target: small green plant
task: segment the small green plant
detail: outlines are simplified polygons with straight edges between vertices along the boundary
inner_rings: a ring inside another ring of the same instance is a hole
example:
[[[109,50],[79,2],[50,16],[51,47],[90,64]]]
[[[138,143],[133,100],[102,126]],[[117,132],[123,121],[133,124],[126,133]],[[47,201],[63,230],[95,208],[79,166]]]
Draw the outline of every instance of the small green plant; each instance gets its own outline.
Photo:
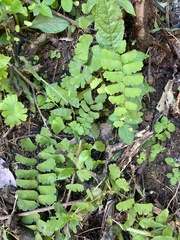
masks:
[[[56,58],[60,58],[61,56],[60,52],[54,51],[55,50],[50,50],[50,58],[52,59]]]
[[[180,164],[176,163],[175,159],[171,158],[166,158],[165,161],[168,165],[172,167],[172,170],[170,174],[169,172],[166,176],[169,178],[172,185],[175,185],[180,182],[180,174],[179,170]]]
[[[154,129],[155,133],[151,140],[146,141],[144,145],[143,144],[143,149],[141,153],[137,156],[137,160],[138,164],[142,164],[145,160],[148,160],[150,162],[154,161],[157,155],[161,152],[165,150],[165,149],[161,144],[162,141],[166,141],[166,139],[170,139],[171,135],[171,133],[175,131],[175,127],[173,123],[169,122],[168,118],[164,116],[165,117],[162,117],[160,121],[159,121],[155,124]],[[148,155],[146,149],[148,149]]]
[[[21,121],[25,121],[27,117],[27,109],[25,108],[24,107],[22,103],[18,101],[17,96],[15,95],[7,95],[7,96],[0,104],[0,111],[2,111],[2,115],[5,119],[5,123],[11,127],[13,127],[16,125],[22,124],[21,123]]]

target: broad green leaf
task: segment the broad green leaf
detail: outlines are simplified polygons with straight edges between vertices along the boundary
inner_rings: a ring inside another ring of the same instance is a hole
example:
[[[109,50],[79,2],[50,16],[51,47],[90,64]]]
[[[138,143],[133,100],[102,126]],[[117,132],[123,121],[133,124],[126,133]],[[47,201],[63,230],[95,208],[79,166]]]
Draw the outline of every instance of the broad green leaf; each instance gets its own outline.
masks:
[[[30,138],[26,138],[21,140],[19,145],[23,148],[27,150],[25,151],[29,151],[32,152],[36,150],[37,148],[37,147],[32,141]]]
[[[24,165],[31,166],[35,165],[37,162],[38,161],[34,158],[28,158],[23,156],[19,154],[17,154],[15,158],[16,160],[17,161]]]
[[[122,107],[116,107],[114,113],[115,116],[120,116],[124,115],[127,111],[126,108]]]
[[[49,6],[41,4],[40,8],[39,9],[39,10],[42,15],[46,17],[53,18],[52,12]],[[33,21],[31,26],[32,28],[33,25]]]
[[[55,134],[59,134],[65,127],[63,120],[61,117],[57,117],[52,121],[51,125],[52,129]]]
[[[44,16],[43,15],[39,15],[32,21],[32,25],[31,28],[33,28],[41,30],[42,32],[49,33],[57,33],[61,32],[66,29],[69,25],[69,22],[63,19],[56,16],[53,16],[53,18]]]
[[[24,106],[20,101],[19,103],[16,95],[11,95],[9,94],[0,104],[0,110],[2,111],[2,115],[5,119],[5,123],[11,127],[13,127],[16,125],[22,124],[21,123],[21,121],[26,121],[27,117],[26,111],[27,113],[27,108],[24,108]]]
[[[174,240],[175,238],[171,236],[157,236],[152,239],[153,240]]]
[[[144,79],[142,74],[140,73],[138,74],[134,74],[127,76],[123,77],[122,80],[126,86],[135,86],[140,84],[143,83],[143,79]]]
[[[45,205],[50,205],[54,203],[56,201],[57,197],[54,195],[39,195],[38,198],[39,203]]]
[[[22,6],[22,3],[18,0],[13,0],[11,4],[11,9],[12,13],[20,13],[24,15],[25,16],[27,16],[27,12],[26,8]]]
[[[91,157],[91,153],[90,150],[85,150],[81,151],[81,152],[79,156],[77,161],[76,166],[78,169],[82,169],[84,165],[85,161],[87,161],[87,159]]]
[[[66,12],[70,12],[72,9],[73,5],[73,1],[71,0],[61,0],[61,5],[64,11]]]
[[[28,200],[18,199],[17,204],[18,208],[24,211],[33,210],[37,208],[38,206],[38,204],[34,201]]]
[[[37,188],[38,184],[39,183],[35,180],[30,179],[32,180],[30,180],[16,179],[16,182],[19,187],[27,189],[33,189]]]
[[[134,98],[141,95],[142,91],[141,89],[137,88],[127,88],[129,87],[125,88],[125,89],[124,93],[126,97],[129,97]]]
[[[80,169],[82,170],[77,170],[77,172],[76,172],[78,177],[82,183],[83,182],[86,180],[87,182],[92,176],[91,172],[85,169]]]
[[[66,184],[66,188],[69,190],[73,191],[74,192],[80,192],[84,191],[84,186],[81,184]]]
[[[129,110],[136,111],[137,109],[137,104],[134,103],[129,101],[125,101],[125,108]]]
[[[92,148],[100,152],[104,152],[105,150],[105,146],[101,141],[97,141],[93,144]]]
[[[114,70],[121,71],[122,69],[122,63],[121,63],[119,54],[118,54],[113,51],[105,49],[102,49],[101,54],[102,52],[101,65],[104,69],[107,69],[111,71]]]
[[[85,63],[86,62],[87,62],[89,54],[89,47],[93,40],[92,36],[88,34],[85,34],[79,37],[79,42],[76,47],[75,50],[76,57]]]
[[[1,58],[0,64],[0,68],[6,67],[9,62],[11,58],[12,57],[8,57],[3,54],[0,54],[0,60]]]
[[[122,189],[126,192],[129,191],[130,187],[129,183],[123,178],[120,178],[115,181],[115,182],[117,186],[121,189]]]
[[[88,0],[87,3],[83,3],[82,6],[82,12],[85,14],[89,14],[89,13],[92,9],[93,8],[97,1],[98,0]]]
[[[111,47],[115,50],[119,47],[124,35],[124,22],[122,19],[122,14],[121,10],[116,2],[114,1],[98,0],[96,6],[93,10],[93,14],[95,17],[95,27],[98,31],[96,35],[96,38],[99,44],[105,46],[105,48]]]
[[[134,132],[131,126],[127,124],[124,124],[123,126],[118,129],[118,132],[119,136],[123,141],[124,142],[129,145],[131,145],[134,139]]]
[[[43,174],[39,174],[37,178],[38,181],[43,184],[50,184],[55,183],[56,179],[56,174],[54,173],[47,173]]]
[[[40,215],[37,213],[33,213],[26,216],[24,216],[21,218],[22,222],[26,225],[29,225],[33,223],[34,222],[36,222],[39,218],[40,220]]]
[[[32,179],[37,177],[38,173],[38,171],[34,169],[25,170],[23,169],[18,169],[14,171],[16,172],[15,173],[17,178]]]
[[[135,11],[134,13],[134,9],[132,3],[128,0],[117,0],[119,4],[123,7],[126,12],[134,16],[136,16]]]
[[[123,92],[125,87],[123,83],[121,81],[120,83],[114,84],[109,85],[105,87],[106,94],[107,93],[110,95],[115,95],[115,93],[118,93]]]
[[[147,218],[149,217],[145,218],[144,217],[141,221],[140,219],[139,225],[143,228],[147,228],[145,229],[152,228],[162,228],[165,226],[163,224],[155,222],[152,218]]]
[[[94,89],[103,81],[101,80],[103,79],[94,77],[91,79],[93,79],[91,83],[90,84],[91,88]]]
[[[142,61],[148,57],[149,56],[144,53],[139,51],[138,51],[134,49],[134,50],[127,52],[122,55],[121,56],[121,60],[123,64],[132,63],[138,61]]]
[[[72,128],[73,132],[77,132],[78,135],[83,135],[84,131],[83,127],[78,123],[75,121],[72,122],[68,125]]]
[[[94,23],[94,16],[93,15],[89,15],[87,16],[83,16],[79,18],[78,19],[79,24],[80,28],[85,29],[90,25],[92,24],[93,21]]]
[[[143,65],[142,61],[136,61],[132,63],[128,63],[124,65],[123,66],[123,73],[126,75],[132,75],[130,74],[135,73],[141,70],[143,66]]]
[[[49,145],[54,144],[57,142],[49,137],[53,136],[52,135],[50,131],[48,131],[50,130],[44,127],[42,127],[41,130],[40,134],[37,134],[35,139],[37,143],[38,143],[42,146],[45,145]]]
[[[152,213],[153,204],[149,203],[147,204],[143,204],[135,203],[134,208],[136,212],[140,215],[148,215],[151,211]]]
[[[162,235],[165,236],[172,236],[174,231],[174,230],[172,226],[169,225],[163,230]]]
[[[108,80],[114,83],[115,82],[119,82],[117,83],[122,82],[123,76],[124,76],[123,72],[119,71],[117,72],[109,71],[105,71],[103,74],[104,77]]]
[[[109,170],[111,179],[115,180],[120,177],[120,170],[118,166],[114,163],[115,164],[110,164],[109,166]]]
[[[54,186],[50,186],[44,185],[46,186],[38,186],[38,191],[39,191],[41,195],[52,195],[56,194],[56,187]]]
[[[125,211],[131,208],[132,208],[132,207],[134,204],[134,198],[130,199],[129,199],[125,201],[120,202],[116,205],[116,209],[119,211]]]
[[[121,95],[117,96],[109,96],[109,101],[113,104],[117,104],[118,105],[123,104],[125,100],[125,96],[124,95]]]
[[[16,193],[17,194],[19,199],[32,200],[37,200],[38,194],[36,191],[32,190],[17,190]]]
[[[162,223],[162,224],[166,223],[168,215],[169,215],[169,210],[168,209],[164,209],[156,218],[156,222],[158,223]]]
[[[57,175],[58,175],[57,180],[63,180],[68,178],[71,177],[74,172],[74,168],[70,167],[66,167],[62,168],[55,168],[54,170]]]
[[[55,0],[43,0],[42,3],[44,5],[52,5],[53,4]]]
[[[48,159],[45,161],[37,165],[37,169],[42,172],[48,172],[54,169],[56,165],[56,163],[54,159],[50,158],[51,159]]]

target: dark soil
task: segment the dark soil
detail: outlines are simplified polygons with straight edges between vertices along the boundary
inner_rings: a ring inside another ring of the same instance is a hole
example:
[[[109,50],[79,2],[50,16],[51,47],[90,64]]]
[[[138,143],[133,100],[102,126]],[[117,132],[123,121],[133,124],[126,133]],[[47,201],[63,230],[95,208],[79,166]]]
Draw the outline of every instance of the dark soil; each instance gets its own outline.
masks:
[[[146,51],[151,57],[151,63],[147,59],[144,64],[144,76],[154,88],[155,92],[150,94],[144,101],[144,114],[143,121],[138,129],[143,129],[148,126],[152,126],[156,121],[157,112],[156,107],[163,93],[164,88],[169,80],[174,80],[173,90],[175,101],[179,93],[178,88],[180,85],[180,76],[179,72],[180,68],[179,61],[179,57],[173,47],[175,37],[180,40],[180,30],[166,36],[162,30],[155,33],[148,33],[151,39],[146,47]],[[171,169],[165,162],[164,158],[171,157],[175,159],[180,159],[180,115],[174,112],[170,108],[167,114],[169,120],[175,125],[176,129],[171,135],[170,139],[162,143],[165,148],[164,152],[159,154],[153,163],[145,163],[140,172],[135,171],[136,179],[137,183],[145,194],[144,203],[151,202],[162,210],[168,206],[171,213],[178,214],[180,195],[177,191],[177,186],[172,187],[166,175]],[[39,70],[39,74],[45,75],[50,83],[55,82],[60,83],[62,76],[69,74],[68,69],[68,65],[74,54],[74,49],[76,45],[78,37],[83,33],[77,31],[68,39],[66,31],[62,34],[49,36],[45,36],[44,40],[36,45],[37,39],[43,34],[36,31],[26,32],[20,33],[24,39],[17,55],[24,56],[32,62],[35,55],[40,57],[38,64],[40,64]],[[1,132],[2,136],[0,144],[0,157],[6,161],[9,169],[13,172],[16,167],[15,155],[18,153],[23,154],[21,147],[19,146],[19,142],[22,138],[30,136],[33,138],[40,130],[43,125],[42,120],[37,111],[35,114],[29,114],[29,119],[24,123],[17,127],[9,130],[4,124],[1,118]],[[80,234],[73,239],[99,239],[101,231],[103,212],[96,211],[88,219],[89,223],[88,227],[83,227]],[[12,212],[15,201],[14,195],[16,189],[12,188],[0,189],[1,196],[0,199],[0,216],[4,216]],[[10,231],[20,239],[33,239],[31,233],[21,225],[19,218],[14,218],[11,223]],[[50,49],[61,53],[61,58],[50,59]],[[22,92],[20,97],[28,107],[30,107],[28,102]],[[136,155],[130,165],[134,166],[138,169],[139,167],[136,162]],[[130,239],[128,235],[124,234],[124,239]],[[129,175],[130,166],[125,174]],[[0,48],[1,52],[6,50]],[[127,29],[127,36],[130,35]],[[15,205],[15,212],[18,211]],[[34,44],[33,51],[31,45]],[[1,224],[6,223],[1,220]]]

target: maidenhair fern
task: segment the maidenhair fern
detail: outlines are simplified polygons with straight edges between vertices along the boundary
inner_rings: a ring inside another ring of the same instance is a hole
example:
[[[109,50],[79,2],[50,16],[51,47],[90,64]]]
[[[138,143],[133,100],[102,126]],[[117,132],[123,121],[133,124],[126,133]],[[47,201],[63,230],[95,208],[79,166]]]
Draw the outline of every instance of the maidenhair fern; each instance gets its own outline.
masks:
[[[96,150],[102,153],[105,149],[103,142],[97,141],[92,144],[80,139],[85,136],[98,137],[98,134],[94,134],[95,125],[101,117],[107,116],[105,113],[108,107],[109,113],[109,120],[113,128],[118,128],[119,137],[126,143],[130,144],[133,142],[135,130],[138,124],[142,121],[141,104],[142,98],[152,89],[145,83],[141,72],[143,65],[143,60],[147,57],[144,53],[134,50],[126,52],[126,43],[123,39],[124,31],[124,23],[120,6],[132,14],[134,14],[132,6],[128,0],[100,0],[96,1],[90,0],[82,6],[83,12],[87,14],[92,10],[92,15],[87,16],[86,28],[89,23],[94,21],[97,32],[94,38],[89,34],[85,34],[79,37],[78,43],[75,49],[75,54],[69,65],[69,76],[62,78],[60,84],[55,83],[49,84],[38,75],[26,59],[21,58],[37,80],[43,83],[45,87],[45,93],[41,92],[37,97],[37,103],[40,110],[48,109],[50,114],[48,121],[52,131],[56,134],[67,134],[76,140],[73,145],[66,137],[58,143],[52,136],[52,132],[43,126],[40,133],[36,136],[34,144],[29,138],[21,141],[20,145],[31,153],[36,150],[39,145],[42,149],[35,158],[31,158],[19,155],[15,157],[20,166],[23,165],[24,170],[16,169],[17,185],[22,189],[17,191],[18,199],[18,207],[24,211],[31,210],[36,208],[41,205],[49,205],[54,204],[55,216],[48,218],[48,221],[42,220],[40,214],[33,214],[22,219],[25,224],[36,231],[36,239],[42,239],[42,236],[51,236],[55,235],[58,239],[65,239],[61,231],[67,225],[75,233],[77,232],[76,227],[82,219],[81,215],[96,210],[102,203],[104,196],[103,190],[99,187],[85,191],[84,182],[91,180],[98,165],[106,163],[102,160],[93,160],[91,151]],[[116,164],[111,164],[108,169],[109,171],[108,182],[109,194],[118,194],[129,191],[129,185],[125,179],[120,177],[120,171]],[[83,201],[75,204],[71,207],[70,211],[66,211],[60,203],[63,197],[58,195],[59,183],[64,184],[68,192],[84,192],[86,195]],[[66,234],[68,240],[70,236],[70,233],[67,229]]]

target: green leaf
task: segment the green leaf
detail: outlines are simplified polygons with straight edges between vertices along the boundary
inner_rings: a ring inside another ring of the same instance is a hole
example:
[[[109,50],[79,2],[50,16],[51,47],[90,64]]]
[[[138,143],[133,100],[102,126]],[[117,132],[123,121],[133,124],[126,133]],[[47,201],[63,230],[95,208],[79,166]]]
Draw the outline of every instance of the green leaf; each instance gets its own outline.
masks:
[[[16,160],[17,161],[24,165],[31,166],[35,165],[37,162],[38,161],[34,158],[28,158],[23,156],[19,154],[17,154],[15,158]]]
[[[38,181],[43,184],[51,184],[55,182],[56,180],[56,174],[54,173],[48,173],[44,174],[39,174],[37,178]]]
[[[74,168],[70,167],[66,167],[62,168],[55,168],[54,170],[57,175],[58,175],[57,180],[63,180],[68,178],[71,177],[74,172]]]
[[[24,15],[25,16],[27,12],[26,8],[22,6],[22,3],[18,0],[13,0],[11,4],[11,9],[12,13],[20,13]]]
[[[116,209],[119,211],[125,211],[129,209],[131,209],[134,204],[134,199],[132,198],[133,199],[129,199],[125,201],[120,202],[116,205]]]
[[[83,192],[84,190],[84,186],[81,184],[67,184],[66,187],[67,189],[72,191],[75,192]]]
[[[32,179],[37,177],[38,173],[38,171],[34,169],[25,170],[23,169],[17,169],[19,170],[15,170],[15,175],[16,173],[17,178]]]
[[[119,136],[126,144],[131,145],[134,139],[134,132],[131,126],[127,124],[124,124],[123,126],[118,129],[118,132]]]
[[[76,57],[85,63],[86,62],[87,62],[89,54],[89,47],[93,40],[92,36],[88,34],[85,34],[79,37],[79,42],[76,47],[75,50]]]
[[[122,189],[126,192],[129,191],[130,187],[129,183],[123,178],[119,178],[121,179],[117,179],[115,182],[117,186],[121,189]]]
[[[30,138],[26,138],[21,140],[19,145],[27,151],[33,152],[34,151],[38,148],[37,147],[32,141]]]
[[[141,95],[142,91],[140,88],[127,88],[129,87],[125,88],[125,92],[124,93],[126,97],[129,97],[134,98]]]
[[[54,186],[50,186],[44,185],[46,186],[38,186],[38,191],[39,191],[41,195],[52,195],[56,194],[56,187]]]
[[[95,17],[95,27],[98,31],[96,35],[96,40],[97,38],[98,43],[106,47],[110,47],[114,49],[116,49],[119,47],[124,35],[124,22],[122,19],[122,13],[117,3],[114,1],[99,0],[97,3],[96,8],[93,9],[93,14]]]
[[[122,82],[115,84],[113,84],[109,85],[105,87],[106,94],[107,93],[110,95],[115,95],[115,93],[119,93],[124,91],[124,87],[125,87],[123,83]]]
[[[83,127],[78,123],[75,121],[72,122],[68,125],[72,128],[73,132],[77,132],[78,135],[83,135],[84,131]]]
[[[101,54],[102,52],[101,65],[104,68],[102,69],[107,69],[111,71],[114,70],[122,70],[122,65],[119,54],[118,54],[113,51],[105,49],[102,49]]]
[[[92,9],[93,8],[97,1],[98,0],[88,0],[87,3],[83,3],[82,6],[82,12],[85,14],[89,14],[89,13]]]
[[[143,66],[143,65],[142,61],[137,61],[132,63],[128,63],[124,65],[123,66],[123,73],[126,75],[132,75],[130,74],[135,73],[141,70]]]
[[[0,54],[0,60],[1,58],[0,64],[0,68],[6,67],[9,62],[11,58],[12,57],[8,57],[3,54]]]
[[[135,11],[134,13],[134,9],[132,3],[128,0],[117,0],[122,7],[123,7],[126,12],[134,16],[136,16]]]
[[[45,5],[42,4],[39,9],[40,13],[44,16],[51,18],[53,18],[52,12],[49,6]],[[31,26],[32,28],[33,24],[33,22]]]
[[[16,181],[17,185],[21,187],[22,188],[29,189],[33,189],[37,188],[38,184],[39,183],[35,180],[30,180],[16,179]]]
[[[129,101],[126,101],[125,104],[125,108],[129,110],[136,111],[137,109],[137,104],[134,103]]]
[[[42,172],[48,172],[54,169],[56,165],[56,163],[54,159],[50,158],[51,159],[48,159],[45,161],[37,165],[37,169]]]
[[[118,166],[114,163],[115,164],[110,164],[109,166],[110,178],[114,180],[115,180],[120,177],[120,170]]]
[[[38,193],[36,191],[32,190],[17,190],[16,193],[17,194],[19,199],[32,200],[36,200],[38,196]]]
[[[66,12],[70,12],[72,9],[73,5],[73,1],[71,0],[61,0],[61,5],[64,11]]]
[[[27,113],[27,108],[24,108],[23,104],[20,101],[19,103],[16,95],[7,95],[7,96],[0,105],[0,109],[2,112],[2,116],[5,117],[5,123],[11,127],[13,127],[16,125],[22,124],[21,123],[21,121],[26,121],[27,117],[26,111]]]
[[[39,203],[45,205],[50,205],[54,203],[56,201],[57,197],[54,195],[39,195],[38,198]]]
[[[42,127],[41,130],[40,134],[37,134],[35,139],[37,143],[38,143],[42,146],[45,145],[49,145],[54,144],[57,142],[49,137],[53,136],[52,135],[50,131],[48,131],[50,130],[44,127]]]
[[[140,215],[148,215],[151,211],[152,213],[153,204],[150,203],[146,204],[141,204],[135,203],[134,208],[136,212]]]
[[[97,141],[93,144],[92,148],[100,152],[104,152],[105,150],[105,146],[101,141]]]
[[[55,134],[59,134],[65,127],[64,123],[61,117],[57,117],[52,121],[51,125],[52,129]]]
[[[17,204],[18,208],[24,211],[33,210],[37,208],[38,206],[38,204],[34,201],[19,199],[18,198]]]
[[[119,82],[117,83],[121,82],[124,75],[122,71],[115,72],[111,71],[113,72],[109,71],[105,71],[103,74],[103,75],[105,78],[113,83],[115,82]]]
[[[92,15],[88,15],[90,16],[83,16],[79,18],[78,19],[79,24],[80,28],[85,29],[90,25],[92,24],[93,21],[94,23],[94,16]]]
[[[44,5],[51,5],[56,1],[54,0],[43,0],[42,3]]]
[[[83,182],[86,180],[87,182],[92,176],[91,172],[85,169],[80,169],[82,170],[77,170],[77,172],[76,172],[78,177],[82,183]]]
[[[168,123],[167,128],[168,131],[170,132],[174,132],[175,131],[175,127],[173,123]]]
[[[69,22],[63,19],[56,16],[53,16],[53,18],[47,17],[42,15],[38,15],[32,22],[31,28],[33,28],[41,30],[42,32],[49,33],[58,33],[63,31],[69,26]]]
[[[23,224],[28,225],[32,224],[33,222],[37,222],[38,219],[40,219],[40,215],[37,213],[33,213],[26,216],[23,216],[21,219],[23,223]]]
[[[158,223],[162,223],[162,224],[166,223],[168,215],[169,215],[169,210],[168,209],[164,209],[156,218],[156,222]]]
[[[152,239],[153,240],[174,240],[174,237],[168,236],[157,236]]]
[[[125,96],[123,95],[119,95],[121,96],[109,96],[109,101],[113,104],[117,104],[118,105],[123,104],[125,100]]]

